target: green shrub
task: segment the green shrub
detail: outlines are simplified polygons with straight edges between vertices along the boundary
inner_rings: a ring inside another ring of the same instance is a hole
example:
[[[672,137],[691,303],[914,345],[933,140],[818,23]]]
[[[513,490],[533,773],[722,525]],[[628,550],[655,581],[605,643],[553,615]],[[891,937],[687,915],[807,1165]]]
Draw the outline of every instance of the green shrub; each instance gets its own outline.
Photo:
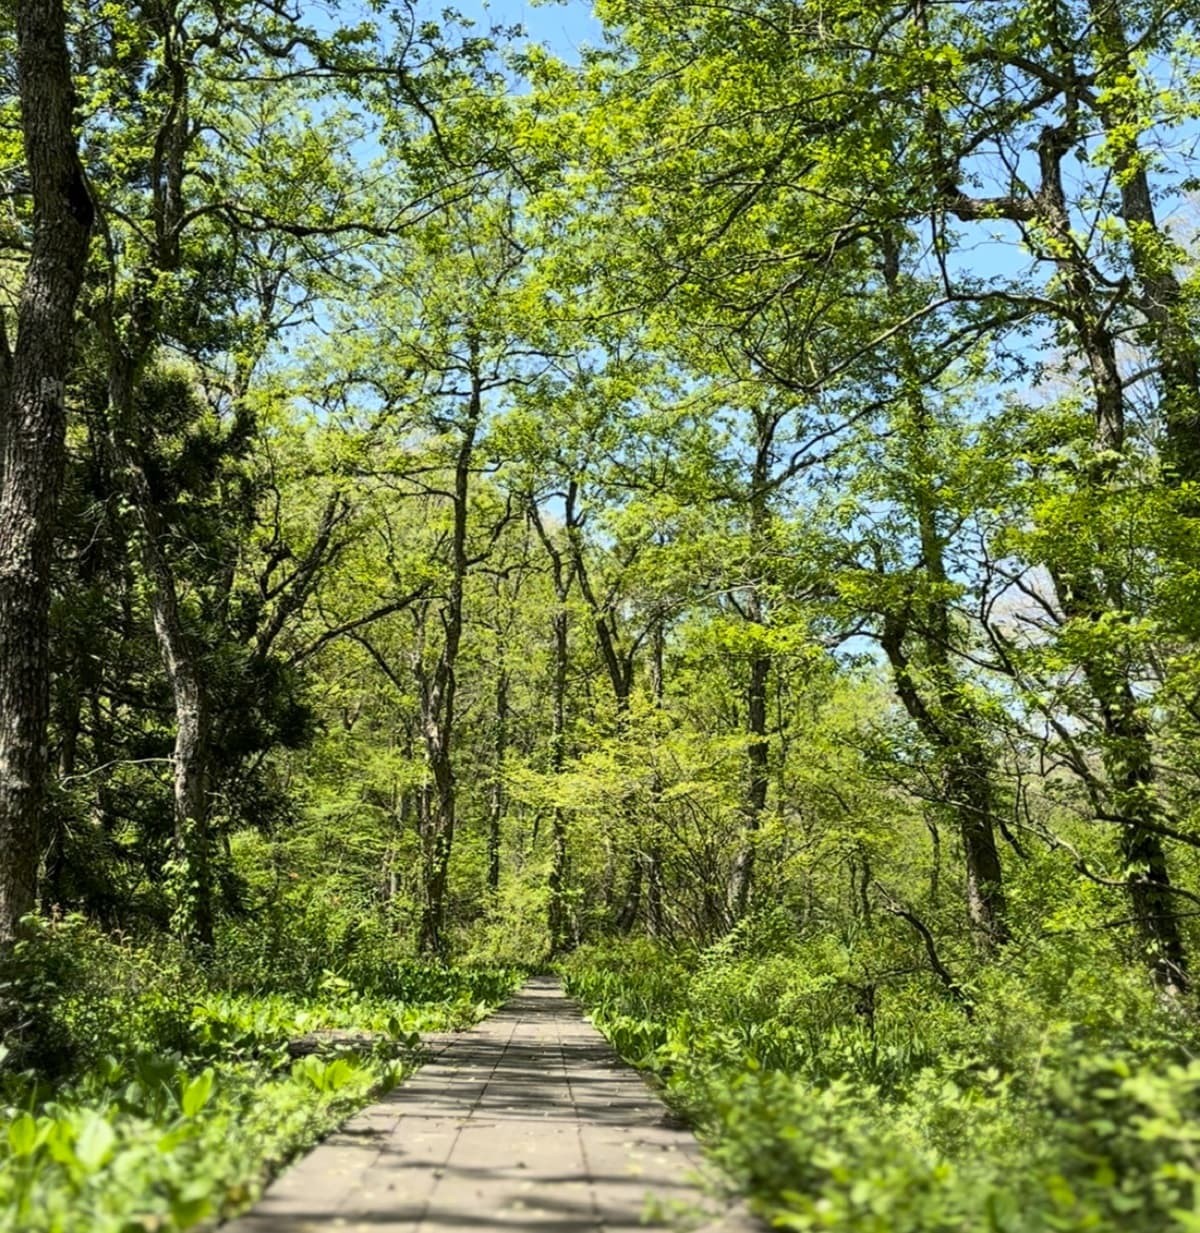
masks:
[[[26,921],[28,931],[5,966],[8,1051],[0,1055],[0,1229],[23,1233],[127,1233],[132,1229],[182,1230],[237,1210],[253,1199],[272,1170],[317,1139],[369,1096],[396,1083],[409,1065],[419,1032],[466,1026],[510,994],[519,974],[503,969],[471,970],[398,959],[384,946],[312,953],[308,963],[272,975],[267,992],[254,984],[269,968],[247,971],[236,981],[226,964],[246,940],[232,929],[233,944],[209,967],[167,941],[139,944],[106,934],[80,917]],[[288,1040],[330,1028],[375,1034],[370,1047],[329,1045],[323,1052],[291,1062]],[[340,972],[316,963],[340,958]],[[282,987],[288,970],[300,987]]]
[[[1195,1022],[1157,1001],[1141,973],[1128,968],[1106,939],[1081,939],[1066,947],[1017,946],[977,975],[969,1018],[926,971],[908,968],[867,990],[856,950],[827,936],[819,943],[782,935],[777,918],[752,922],[707,952],[675,952],[642,940],[585,948],[563,963],[566,984],[625,1058],[660,1075],[668,1098],[693,1119],[719,1163],[774,1227],[847,1233],[1045,1233],[1049,1230],[1195,1233],[1200,1227],[1200,1073]]]

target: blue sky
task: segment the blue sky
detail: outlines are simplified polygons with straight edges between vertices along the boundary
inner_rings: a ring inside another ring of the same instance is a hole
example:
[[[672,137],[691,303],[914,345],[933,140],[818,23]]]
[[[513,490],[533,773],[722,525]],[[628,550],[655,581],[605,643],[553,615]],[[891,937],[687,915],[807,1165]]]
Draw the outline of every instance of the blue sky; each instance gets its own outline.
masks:
[[[531,40],[547,46],[558,55],[567,60],[577,60],[579,48],[586,44],[597,45],[600,41],[600,26],[593,16],[590,0],[552,0],[546,3],[532,3],[528,0],[445,0],[444,4],[436,0],[424,0],[421,7],[434,17],[444,8],[452,7],[482,26],[496,24],[524,26]]]
[[[601,44],[602,27],[592,13],[592,0],[410,0],[417,18],[443,25],[443,13],[450,10],[475,23],[477,33],[493,26],[522,26],[531,41],[544,45],[567,62],[578,61],[581,47]],[[362,20],[373,21],[382,20],[367,0],[300,0],[296,7],[302,19],[322,33],[329,33],[340,26]],[[401,14],[409,12],[409,3],[395,6]]]

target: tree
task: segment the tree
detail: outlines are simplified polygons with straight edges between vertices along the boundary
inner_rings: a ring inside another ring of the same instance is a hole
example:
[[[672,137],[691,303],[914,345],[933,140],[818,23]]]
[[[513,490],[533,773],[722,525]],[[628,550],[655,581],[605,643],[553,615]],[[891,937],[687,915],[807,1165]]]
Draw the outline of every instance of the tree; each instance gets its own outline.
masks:
[[[222,759],[237,716],[258,703],[220,679],[219,662],[237,644],[245,653],[245,676],[267,694],[287,691],[270,651],[282,625],[303,609],[348,509],[335,493],[306,559],[282,582],[266,579],[259,626],[233,593],[238,571],[230,566],[257,515],[249,459],[258,429],[253,383],[264,356],[283,330],[305,320],[314,294],[313,262],[335,262],[341,242],[327,236],[372,229],[375,219],[345,215],[336,185],[334,144],[288,113],[321,95],[304,72],[276,89],[287,99],[255,100],[255,72],[267,72],[280,55],[277,37],[293,37],[292,52],[313,67],[322,57],[323,40],[273,3],[188,6],[163,0],[135,15],[106,9],[83,44],[98,121],[85,128],[105,235],[103,279],[91,290],[94,357],[103,374],[92,422],[104,429],[107,474],[122,495],[123,523],[116,536],[131,549],[146,587],[152,630],[174,709],[171,877],[178,931],[208,945],[213,933],[212,807],[227,771]],[[281,179],[304,176],[304,195],[291,198],[293,217],[280,220]],[[216,495],[229,501],[225,526],[192,515]],[[178,547],[208,534],[233,540],[208,556]],[[334,42],[349,56],[369,35],[361,30]],[[270,159],[275,179],[262,177],[262,159]],[[167,357],[186,356],[182,369]]]
[[[71,362],[76,297],[82,285],[94,209],[79,159],[74,129],[72,80],[61,0],[22,0],[17,4],[18,80],[22,131],[33,202],[31,245],[18,308],[15,347],[0,330],[0,785],[0,942],[11,941],[21,917],[33,907],[46,786],[49,695],[48,621],[56,507],[62,475],[65,427],[65,390]]]

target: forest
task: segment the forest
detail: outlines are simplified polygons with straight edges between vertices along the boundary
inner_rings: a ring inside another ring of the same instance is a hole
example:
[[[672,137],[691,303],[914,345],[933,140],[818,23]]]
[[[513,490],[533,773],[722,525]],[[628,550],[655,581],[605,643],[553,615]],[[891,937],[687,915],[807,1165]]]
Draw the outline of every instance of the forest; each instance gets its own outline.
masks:
[[[496,8],[399,0],[1,0],[0,62],[0,1231],[123,1233],[207,1228],[247,1206],[274,1170],[411,1069],[419,1033],[474,1023],[533,971],[555,971],[624,1058],[650,1073],[766,1227],[863,1233],[1197,1232],[1200,1215],[1200,0],[595,0],[593,41],[554,48]],[[297,1038],[341,1032],[370,1046],[288,1053]]]

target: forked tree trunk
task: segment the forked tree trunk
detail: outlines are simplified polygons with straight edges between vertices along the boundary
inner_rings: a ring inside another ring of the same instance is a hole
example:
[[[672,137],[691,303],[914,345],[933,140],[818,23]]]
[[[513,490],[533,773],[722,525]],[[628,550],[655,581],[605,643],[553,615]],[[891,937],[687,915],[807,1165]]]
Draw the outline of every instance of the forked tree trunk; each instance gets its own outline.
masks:
[[[176,731],[173,752],[173,826],[172,859],[175,866],[174,930],[180,937],[208,946],[214,937],[209,824],[209,785],[212,742],[212,716],[199,649],[185,627],[179,603],[176,574],[164,548],[168,537],[138,449],[139,426],[135,423],[134,390],[141,357],[124,354],[118,348],[110,358],[109,390],[110,448],[130,504],[140,562],[147,579],[153,631],[172,696]]]
[[[1107,88],[1122,78],[1133,80],[1132,61],[1120,0],[1088,0],[1098,65],[1095,102],[1105,134],[1113,140],[1122,217],[1130,232],[1132,262],[1141,293],[1138,305],[1150,326],[1146,332],[1158,360],[1164,400],[1167,469],[1179,480],[1200,476],[1200,422],[1198,418],[1200,364],[1195,337],[1181,315],[1184,295],[1169,261],[1163,261],[1150,190],[1137,149],[1129,142],[1120,108],[1123,89],[1110,93]],[[956,165],[941,167],[943,210],[963,220],[1006,218],[1023,225],[1033,221],[1046,238],[1043,255],[1057,262],[1062,295],[1059,310],[1086,364],[1092,391],[1095,454],[1086,479],[1100,497],[1124,445],[1125,398],[1111,316],[1111,284],[1098,287],[1096,273],[1079,247],[1064,187],[1062,163],[1070,153],[1082,150],[1085,138],[1079,123],[1081,97],[1069,97],[1060,124],[1043,127],[1036,149],[1041,184],[1022,196],[973,198],[960,190]],[[1106,744],[1103,763],[1123,822],[1121,849],[1128,868],[1126,884],[1147,963],[1158,988],[1176,998],[1188,985],[1186,959],[1165,851],[1155,828],[1160,807],[1154,790],[1153,755],[1149,732],[1136,707],[1127,674],[1110,672],[1098,656],[1080,666],[1101,712]],[[1067,620],[1099,624],[1126,606],[1122,573],[1099,560],[1093,568],[1062,570],[1046,562]],[[935,109],[930,111],[931,131],[941,135],[945,128]]]
[[[881,644],[890,664],[897,693],[907,713],[936,752],[940,768],[945,802],[953,811],[964,850],[967,918],[976,947],[985,954],[1008,940],[1007,910],[1001,863],[995,837],[995,792],[990,754],[980,731],[980,719],[955,670],[945,539],[940,527],[936,499],[925,484],[917,483],[912,499],[927,594],[910,598],[904,610],[885,613]],[[912,348],[902,341],[899,348],[901,388],[900,410],[908,419],[907,430],[917,454],[910,468],[920,477],[930,470],[923,443],[932,429],[920,365]],[[885,235],[885,278],[891,294],[897,293],[899,270],[897,245]],[[913,672],[907,646],[914,640],[920,643],[924,673]]]
[[[1127,672],[1113,669],[1100,654],[1080,666],[1100,709],[1106,739],[1103,760],[1122,820],[1121,853],[1127,871],[1126,884],[1145,959],[1155,983],[1164,994],[1175,999],[1188,988],[1187,960],[1163,844],[1155,829],[1161,811],[1154,784],[1153,753],[1149,730],[1139,711]],[[1077,340],[1087,362],[1093,391],[1095,459],[1087,472],[1087,481],[1101,495],[1110,475],[1112,460],[1119,457],[1125,446],[1125,397],[1114,338],[1107,313],[1097,308],[1095,290],[1086,272],[1073,263],[1064,278]],[[1067,619],[1095,623],[1127,604],[1122,569],[1099,562],[1098,570],[1049,571]],[[1046,226],[1067,251],[1071,251],[1071,220],[1063,185],[1061,163],[1068,150],[1067,133],[1047,129],[1038,147],[1043,177],[1039,198]],[[1169,443],[1173,433],[1177,464],[1189,469],[1200,457],[1189,434],[1196,432],[1188,386],[1190,381],[1183,353],[1176,353],[1173,371],[1164,366],[1164,383],[1176,382],[1174,393],[1167,389],[1167,416],[1186,413],[1186,420],[1167,425]]]
[[[465,586],[469,565],[467,549],[468,512],[471,466],[477,432],[482,419],[482,383],[475,372],[456,454],[452,500],[451,565],[448,592],[440,613],[443,635],[441,650],[431,672],[416,664],[421,703],[426,762],[434,782],[428,808],[423,818],[423,847],[424,863],[423,896],[418,942],[422,954],[441,955],[445,949],[444,926],[448,877],[456,823],[456,780],[453,760],[457,691],[457,667],[464,622]]]

